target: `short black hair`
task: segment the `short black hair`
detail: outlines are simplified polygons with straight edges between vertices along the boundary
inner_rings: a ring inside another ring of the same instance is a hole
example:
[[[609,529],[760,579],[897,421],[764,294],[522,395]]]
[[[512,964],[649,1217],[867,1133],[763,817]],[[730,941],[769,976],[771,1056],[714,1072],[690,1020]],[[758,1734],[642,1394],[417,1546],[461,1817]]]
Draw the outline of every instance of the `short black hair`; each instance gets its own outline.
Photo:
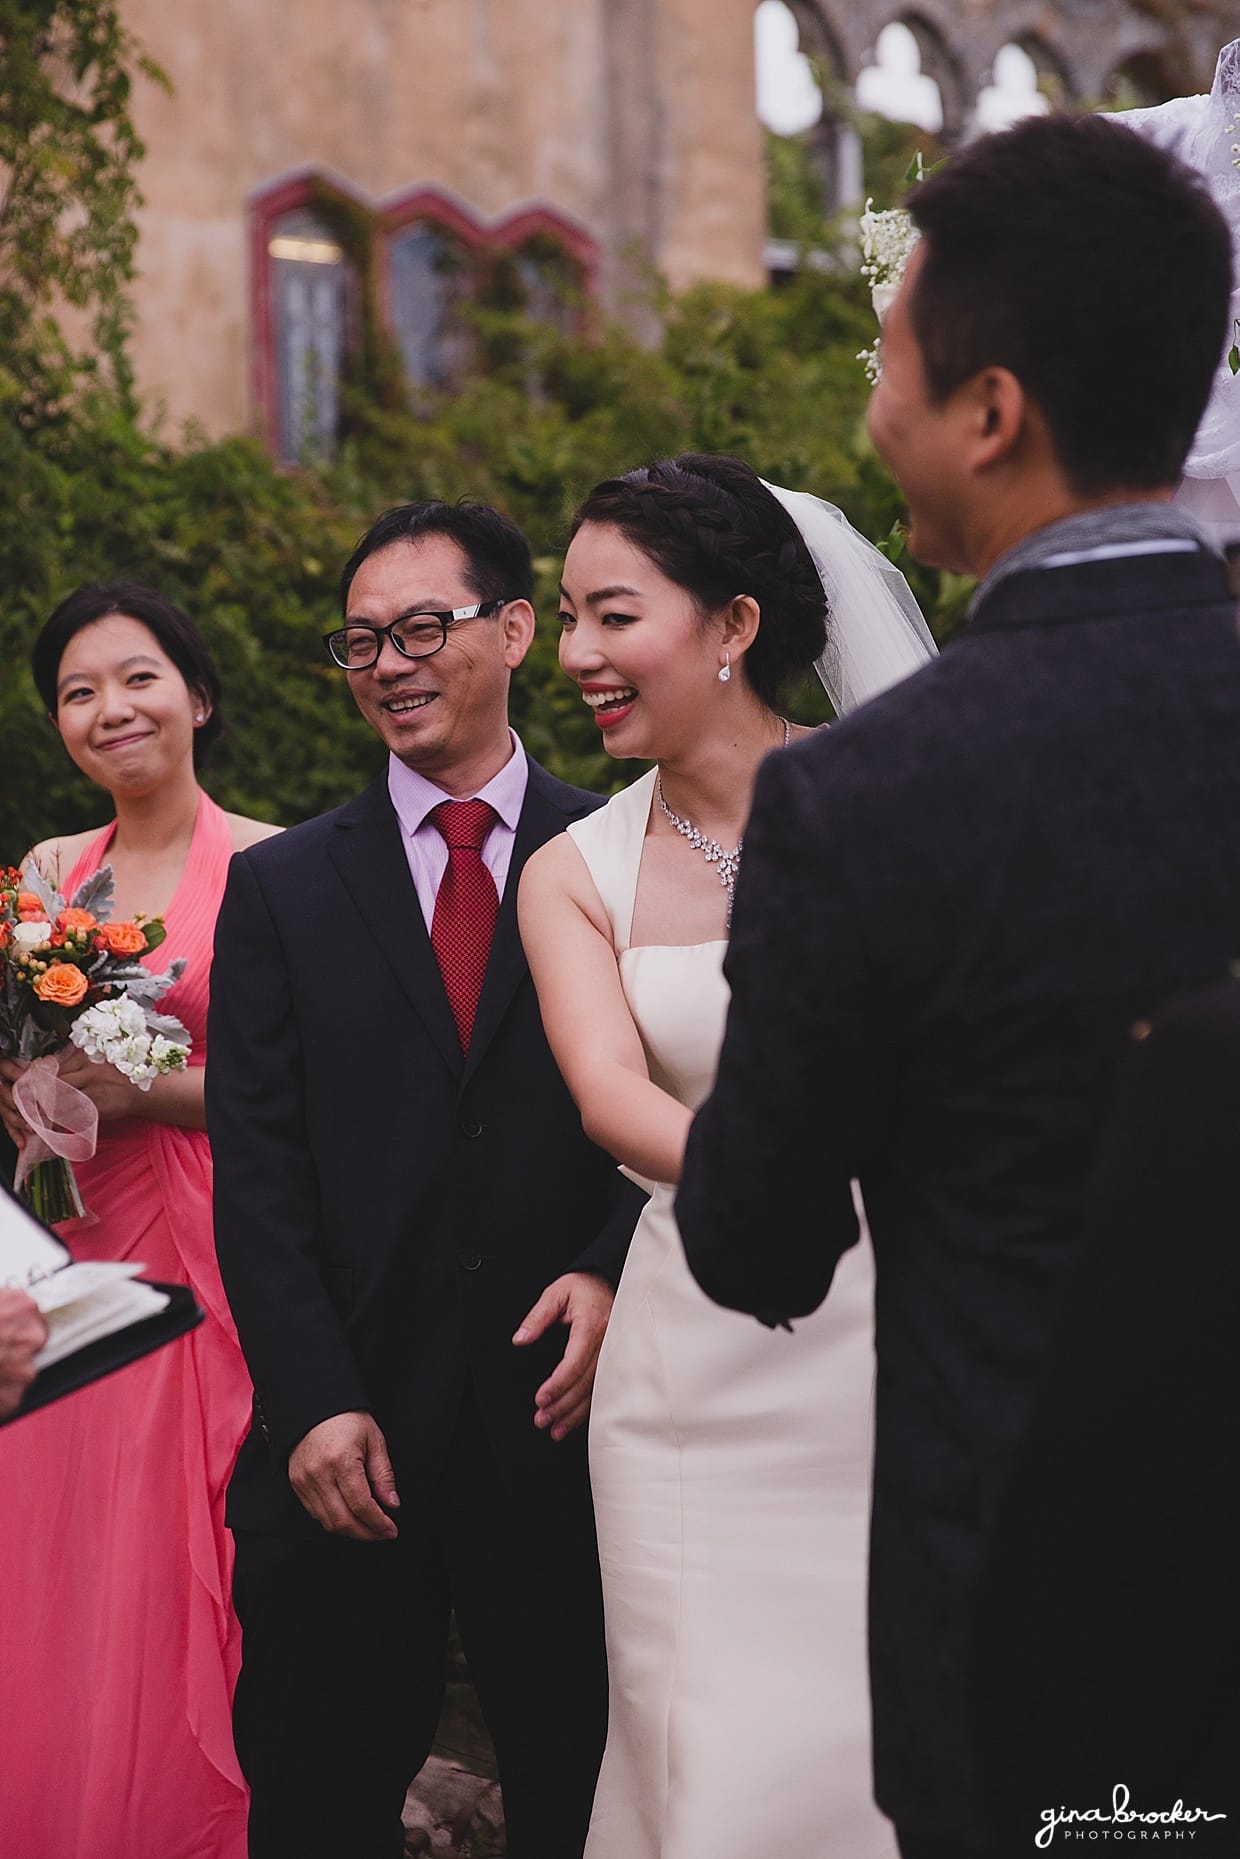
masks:
[[[761,625],[743,661],[743,672],[761,702],[778,709],[784,687],[823,653],[827,640],[827,603],[822,581],[794,520],[748,464],[733,456],[685,453],[597,484],[575,513],[572,535],[586,522],[614,527],[670,580],[690,593],[701,614],[715,613],[738,595],[752,596],[760,607]]]
[[[924,254],[912,293],[911,317],[932,397],[941,404],[964,382],[991,365],[1010,369],[1045,416],[1061,465],[1080,496],[1122,489],[1161,489],[1177,483],[1208,400],[1230,326],[1233,279],[1230,234],[1203,181],[1178,159],[1106,116],[1053,113],[979,138],[910,190],[906,204],[924,238]]]
[[[517,525],[485,502],[464,498],[453,504],[432,498],[388,508],[360,539],[341,574],[340,595],[342,614],[347,608],[348,594],[357,571],[369,556],[399,541],[415,542],[428,535],[443,534],[458,544],[466,559],[465,580],[480,601],[533,599],[533,573],[529,545]]]
[[[200,767],[223,727],[220,680],[212,655],[198,630],[180,608],[155,590],[135,582],[121,581],[110,583],[84,583],[61,601],[42,627],[31,649],[31,666],[35,685],[49,714],[54,717],[58,709],[57,688],[60,667],[66,647],[81,630],[99,620],[116,614],[131,618],[145,625],[181,674],[191,694],[201,697],[208,709],[207,719],[194,733],[193,752],[195,768]]]

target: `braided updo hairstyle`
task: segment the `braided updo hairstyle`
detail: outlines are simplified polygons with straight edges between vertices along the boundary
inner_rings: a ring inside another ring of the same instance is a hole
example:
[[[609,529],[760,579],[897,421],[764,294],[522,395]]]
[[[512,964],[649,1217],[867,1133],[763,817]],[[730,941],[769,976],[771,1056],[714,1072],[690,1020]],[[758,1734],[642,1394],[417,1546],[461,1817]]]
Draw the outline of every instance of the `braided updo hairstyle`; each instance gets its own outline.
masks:
[[[743,660],[743,670],[757,697],[771,709],[778,709],[783,688],[821,655],[826,645],[828,612],[823,585],[794,520],[746,463],[731,456],[686,453],[599,483],[577,509],[571,534],[588,522],[613,527],[632,543],[671,581],[689,592],[703,614],[716,613],[737,596],[750,595],[760,607],[761,625]]]

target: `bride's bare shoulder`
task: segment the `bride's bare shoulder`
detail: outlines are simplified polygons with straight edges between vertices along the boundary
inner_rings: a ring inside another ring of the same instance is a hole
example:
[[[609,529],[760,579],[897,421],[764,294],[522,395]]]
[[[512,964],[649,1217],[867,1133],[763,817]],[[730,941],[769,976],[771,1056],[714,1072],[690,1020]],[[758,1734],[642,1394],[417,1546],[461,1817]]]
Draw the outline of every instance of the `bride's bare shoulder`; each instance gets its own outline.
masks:
[[[228,812],[226,816],[234,852],[242,851],[285,830],[280,826]]]
[[[536,922],[549,918],[561,922],[582,914],[597,928],[606,934],[606,914],[585,859],[570,833],[564,832],[547,841],[530,856],[522,869],[519,886],[519,914],[524,929],[533,928]]]
[[[572,893],[576,890],[586,869],[582,856],[568,832],[563,832],[548,840],[534,851],[526,861],[521,874],[521,885],[528,894]]]

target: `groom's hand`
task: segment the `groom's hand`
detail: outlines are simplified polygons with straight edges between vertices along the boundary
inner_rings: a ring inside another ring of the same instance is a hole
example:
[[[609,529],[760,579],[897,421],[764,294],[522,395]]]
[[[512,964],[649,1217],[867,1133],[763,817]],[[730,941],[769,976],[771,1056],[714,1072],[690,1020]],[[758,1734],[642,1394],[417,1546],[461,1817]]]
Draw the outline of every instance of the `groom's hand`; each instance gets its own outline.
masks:
[[[532,1343],[556,1321],[569,1325],[568,1340],[560,1364],[536,1392],[534,1425],[542,1430],[549,1429],[553,1440],[560,1440],[587,1419],[598,1356],[614,1298],[612,1287],[602,1278],[590,1272],[574,1272],[557,1279],[545,1291],[514,1334],[513,1342],[519,1345]]]
[[[382,1432],[372,1416],[364,1412],[349,1412],[331,1417],[312,1428],[296,1445],[288,1461],[288,1477],[302,1505],[326,1531],[366,1542],[389,1540],[397,1535],[397,1526],[385,1511],[399,1506],[390,1459]]]

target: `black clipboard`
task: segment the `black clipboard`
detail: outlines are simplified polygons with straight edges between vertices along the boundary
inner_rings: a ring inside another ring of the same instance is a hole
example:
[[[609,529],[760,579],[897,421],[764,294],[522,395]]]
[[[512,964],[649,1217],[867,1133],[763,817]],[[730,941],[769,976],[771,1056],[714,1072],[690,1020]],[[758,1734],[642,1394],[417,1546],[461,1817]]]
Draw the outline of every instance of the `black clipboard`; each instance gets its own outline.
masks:
[[[196,1327],[205,1318],[190,1286],[142,1278],[135,1282],[149,1284],[169,1297],[165,1308],[85,1344],[38,1373],[17,1408],[0,1422],[3,1426],[141,1358]],[[1,1181],[0,1187],[9,1206],[0,1210],[10,1219],[15,1209],[19,1217],[35,1225],[64,1255],[66,1264],[73,1259],[68,1247]]]

